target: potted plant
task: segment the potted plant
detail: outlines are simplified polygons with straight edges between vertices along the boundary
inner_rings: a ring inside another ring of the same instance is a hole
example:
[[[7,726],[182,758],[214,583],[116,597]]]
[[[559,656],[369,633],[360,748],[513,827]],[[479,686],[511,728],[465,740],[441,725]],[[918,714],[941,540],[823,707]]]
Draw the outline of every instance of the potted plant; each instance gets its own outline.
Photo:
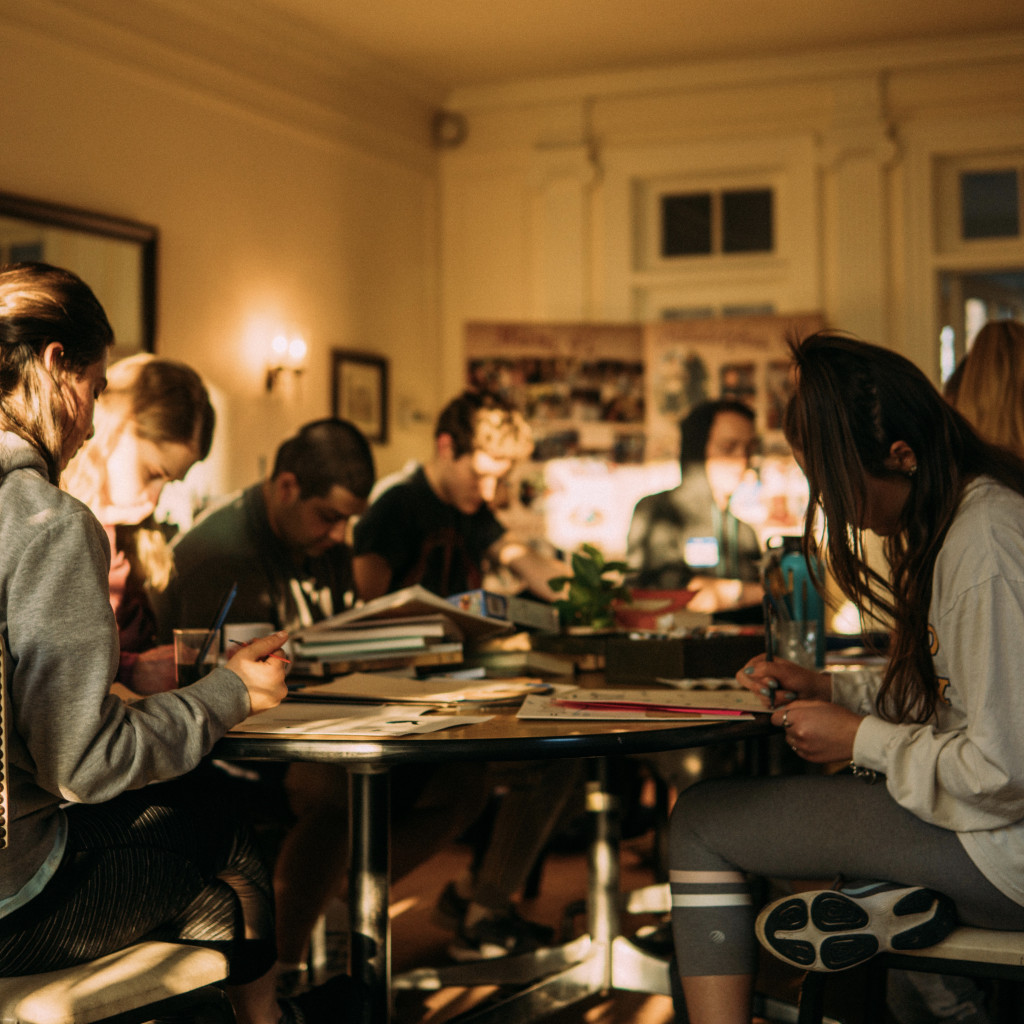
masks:
[[[622,575],[629,568],[624,561],[606,561],[602,553],[595,546],[584,543],[581,551],[573,554],[571,560],[573,575],[552,578],[548,584],[558,593],[568,585],[567,595],[555,601],[563,628],[586,627],[593,629],[608,629],[615,625],[614,606],[616,602],[630,601],[630,588],[622,582]]]

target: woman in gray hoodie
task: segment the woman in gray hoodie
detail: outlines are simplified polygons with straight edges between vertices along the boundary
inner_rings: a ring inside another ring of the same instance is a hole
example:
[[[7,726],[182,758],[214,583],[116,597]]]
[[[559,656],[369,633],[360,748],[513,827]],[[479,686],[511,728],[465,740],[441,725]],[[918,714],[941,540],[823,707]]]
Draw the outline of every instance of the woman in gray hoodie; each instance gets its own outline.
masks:
[[[63,469],[92,433],[93,405],[104,387],[112,329],[92,290],[73,274],[44,264],[23,263],[0,269],[0,635],[8,653],[9,827],[6,848],[0,850],[0,975],[35,973],[81,963],[147,938],[179,939],[224,949],[231,967],[229,990],[240,1024],[272,1024],[301,1017],[301,1009],[277,1004],[275,993],[272,893],[264,865],[247,835],[201,787],[172,782],[192,769],[226,731],[252,713],[276,706],[286,692],[282,662],[269,657],[287,638],[283,633],[255,641],[188,689],[156,694],[128,705],[110,693],[118,661],[118,636],[107,592],[110,551],[105,531],[87,507],[57,486]]]

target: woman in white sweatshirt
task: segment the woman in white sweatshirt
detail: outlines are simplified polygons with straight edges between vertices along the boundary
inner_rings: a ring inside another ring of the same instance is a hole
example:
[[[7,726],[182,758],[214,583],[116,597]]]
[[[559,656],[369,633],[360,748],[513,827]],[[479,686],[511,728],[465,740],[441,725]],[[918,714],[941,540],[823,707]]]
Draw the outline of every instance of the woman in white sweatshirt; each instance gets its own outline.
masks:
[[[824,558],[842,591],[862,608],[882,611],[895,623],[884,673],[814,672],[781,660],[754,659],[736,678],[775,707],[772,717],[795,752],[812,763],[852,762],[848,773],[701,784],[681,794],[672,822],[673,932],[691,1024],[748,1024],[756,956],[755,912],[745,878],[750,874],[792,879],[843,878],[836,888],[779,899],[757,915],[756,933],[776,955],[801,969],[840,970],[862,962],[882,949],[924,947],[942,939],[956,923],[1024,931],[1024,745],[1020,741],[1024,694],[1019,678],[1024,658],[1024,461],[981,440],[912,363],[888,350],[826,332],[793,346],[796,385],[784,429],[811,488],[804,547]],[[890,571],[886,579],[872,571],[861,548],[865,529],[882,536]],[[816,545],[813,527],[820,509],[826,540]]]

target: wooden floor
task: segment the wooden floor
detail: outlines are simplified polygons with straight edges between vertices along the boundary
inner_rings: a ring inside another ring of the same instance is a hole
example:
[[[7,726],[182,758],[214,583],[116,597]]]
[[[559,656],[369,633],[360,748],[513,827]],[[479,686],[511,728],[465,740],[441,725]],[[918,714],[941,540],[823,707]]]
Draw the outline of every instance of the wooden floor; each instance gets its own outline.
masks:
[[[392,958],[395,974],[414,967],[450,965],[446,949],[453,935],[430,921],[432,907],[445,884],[463,871],[471,854],[465,847],[454,846],[443,851],[394,887],[392,908],[393,926]],[[571,901],[585,897],[586,867],[583,854],[551,854],[546,858],[538,898],[522,904],[520,911],[529,918],[550,925],[561,935],[565,908]],[[671,998],[622,993],[606,998],[597,998],[545,1019],[554,1024],[585,1021],[591,1024],[671,1024],[675,1020]],[[439,1024],[485,1000],[494,990],[482,989],[445,989],[433,994],[401,994],[396,1004],[396,1024]],[[644,863],[644,849],[631,842],[623,849],[623,886],[646,884],[654,878]],[[583,921],[579,921],[574,933],[579,934]]]
[[[394,887],[392,908],[393,930],[392,957],[395,974],[416,967],[450,965],[446,949],[453,936],[431,922],[431,911],[443,886],[462,871],[470,858],[469,849],[456,845],[442,851]],[[672,1000],[666,996],[618,992],[603,997],[597,996],[544,1019],[552,1024],[675,1024]],[[538,897],[520,906],[524,915],[553,927],[561,936],[565,907],[571,902],[585,897],[586,869],[584,854],[550,854],[546,859]],[[482,989],[446,989],[433,993],[400,993],[395,1004],[396,1024],[440,1024],[486,1000],[493,990]],[[622,888],[627,891],[655,881],[650,862],[651,836],[624,842],[621,856]],[[793,1000],[795,978],[782,975],[774,979],[776,994]],[[630,917],[627,922],[631,929],[656,922],[650,917]],[[583,920],[576,922],[575,935],[582,929]]]

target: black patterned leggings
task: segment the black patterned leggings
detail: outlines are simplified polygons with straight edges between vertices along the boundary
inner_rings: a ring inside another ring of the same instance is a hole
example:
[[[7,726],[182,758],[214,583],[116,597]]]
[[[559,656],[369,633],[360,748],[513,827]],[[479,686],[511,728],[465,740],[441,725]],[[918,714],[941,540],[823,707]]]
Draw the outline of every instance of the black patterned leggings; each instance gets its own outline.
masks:
[[[219,949],[229,958],[231,984],[249,982],[265,974],[274,963],[273,896],[267,869],[249,831],[233,820],[229,807],[217,799],[217,789],[192,776],[173,782],[149,786],[98,805],[75,805],[68,808],[69,838],[63,861],[43,892],[23,907],[0,920],[0,977],[36,973],[79,964],[145,939],[177,941]]]

